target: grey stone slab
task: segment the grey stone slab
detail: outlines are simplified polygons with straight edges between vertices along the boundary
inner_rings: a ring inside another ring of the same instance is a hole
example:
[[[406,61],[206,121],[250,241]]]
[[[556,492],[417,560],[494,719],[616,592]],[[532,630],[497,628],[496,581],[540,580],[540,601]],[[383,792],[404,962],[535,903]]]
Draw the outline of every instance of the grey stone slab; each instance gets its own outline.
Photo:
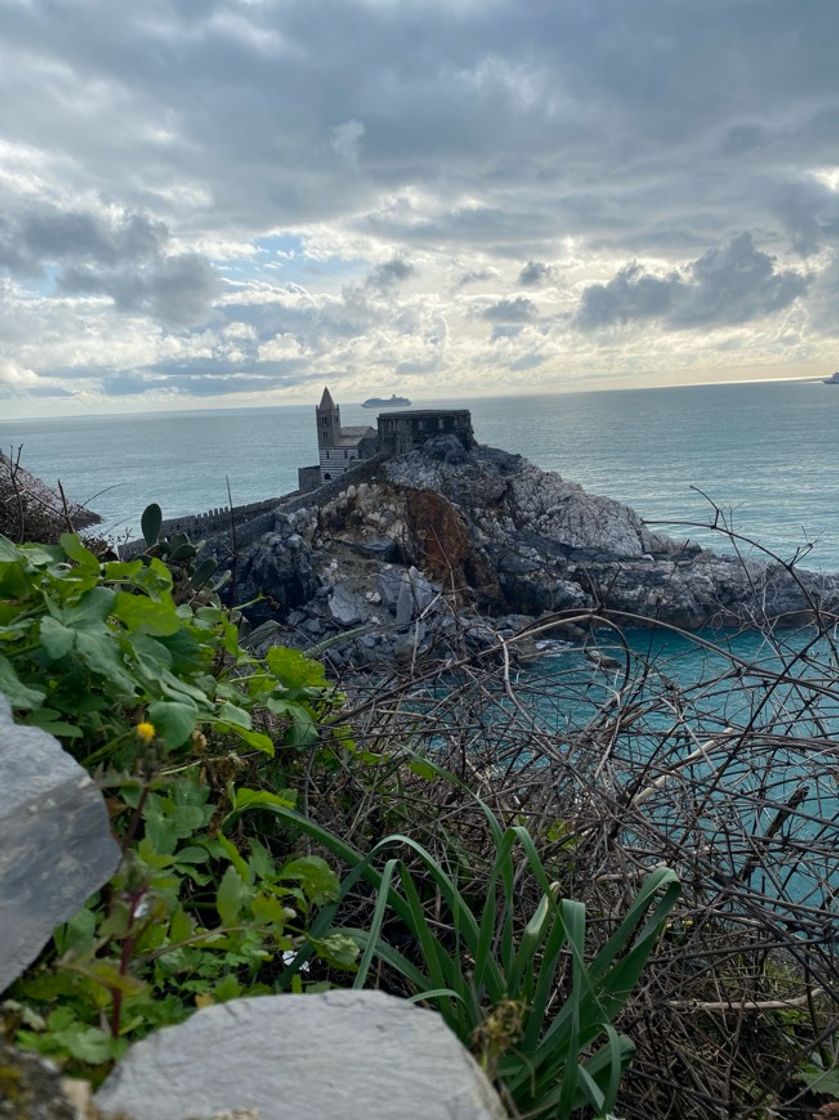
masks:
[[[398,627],[407,625],[413,617],[415,605],[410,578],[406,571],[402,577],[396,602],[395,611],[395,620]]]
[[[96,1095],[96,1103],[106,1119],[122,1113],[144,1120],[207,1120],[221,1113],[249,1110],[262,1120],[502,1120],[507,1116],[481,1069],[436,1014],[379,992],[333,991],[316,995],[286,995],[245,998],[199,1010],[187,1022],[159,1031],[131,1047]]]
[[[72,917],[90,895],[110,878],[120,861],[120,851],[111,834],[104,798],[84,769],[65,751],[54,737],[39,729],[15,724],[5,697],[0,694],[0,932],[0,992],[30,964],[58,926]]]
[[[355,625],[362,621],[366,614],[365,606],[356,594],[342,584],[337,584],[333,589],[328,605],[331,616],[338,625],[346,627]]]

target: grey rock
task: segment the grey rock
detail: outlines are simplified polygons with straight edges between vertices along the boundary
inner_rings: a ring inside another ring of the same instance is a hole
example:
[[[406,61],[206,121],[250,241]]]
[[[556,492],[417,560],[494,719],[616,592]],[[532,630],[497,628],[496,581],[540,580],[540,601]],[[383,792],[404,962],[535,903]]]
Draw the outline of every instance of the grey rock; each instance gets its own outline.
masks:
[[[364,558],[386,563],[393,560],[397,551],[396,543],[391,537],[372,535],[361,540],[343,539],[341,544],[353,553]]]
[[[401,586],[404,569],[395,567],[387,567],[378,572],[376,579],[378,591],[381,597],[382,604],[392,611],[395,610]]]
[[[163,1029],[132,1046],[94,1098],[105,1119],[121,1112],[147,1120],[209,1120],[220,1113],[248,1110],[266,1120],[505,1120],[505,1111],[482,1071],[437,1014],[379,992],[331,991],[323,994],[266,996],[241,999],[199,1010],[187,1022]]]
[[[302,625],[302,629],[314,636],[318,636],[322,634],[324,629],[322,622],[316,618],[308,618]]]
[[[0,1042],[0,1120],[78,1120],[78,1115],[65,1093],[60,1072],[35,1054],[20,1051]]]
[[[415,604],[410,581],[407,573],[403,573],[395,607],[396,621],[396,625],[399,627],[405,626],[410,622],[414,615]]]
[[[362,621],[366,616],[365,604],[358,596],[343,584],[337,584],[333,589],[328,605],[330,614],[334,621],[340,626],[347,627],[355,625]]]
[[[36,957],[57,926],[72,918],[89,896],[109,879],[120,862],[120,851],[111,834],[104,798],[84,769],[46,731],[14,724],[7,700],[0,694],[0,916],[0,991],[4,990]]]

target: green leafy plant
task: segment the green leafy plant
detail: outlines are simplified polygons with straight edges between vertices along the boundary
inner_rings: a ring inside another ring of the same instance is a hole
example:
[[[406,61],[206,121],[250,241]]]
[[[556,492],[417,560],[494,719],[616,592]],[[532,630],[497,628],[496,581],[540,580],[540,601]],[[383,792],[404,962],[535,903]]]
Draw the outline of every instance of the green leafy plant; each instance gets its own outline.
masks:
[[[433,1004],[522,1114],[563,1118],[585,1105],[602,1117],[613,1110],[621,1075],[633,1052],[632,1042],[613,1025],[629,997],[679,895],[681,888],[674,873],[663,867],[650,873],[616,930],[592,953],[587,946],[587,913],[583,903],[559,898],[527,829],[519,825],[504,829],[489,809],[482,805],[496,853],[481,898],[469,897],[439,861],[407,835],[389,835],[364,856],[324,828],[284,807],[265,807],[302,830],[352,869],[341,883],[340,898],[319,914],[311,933],[333,920],[341,901],[363,881],[375,888],[376,901],[370,929],[339,929],[363,950],[354,986],[366,985],[375,958],[404,979],[416,999]],[[387,916],[395,917],[417,951],[399,952],[383,935]],[[526,921],[521,913],[523,876],[535,884],[540,899]],[[422,868],[421,880],[395,855],[376,865],[390,850],[404,848]],[[428,912],[439,897],[445,905],[448,920]],[[311,950],[304,947],[289,969],[300,968]],[[241,809],[227,817],[228,827],[243,815]]]
[[[19,719],[56,734],[103,787],[123,860],[114,879],[54,936],[54,943],[13,987],[3,1010],[3,1034],[93,1077],[132,1040],[157,1026],[183,1019],[198,1004],[275,990],[285,954],[296,954],[304,943],[326,970],[356,968],[357,946],[341,935],[310,937],[308,928],[319,909],[338,896],[338,877],[320,856],[295,852],[284,835],[259,838],[243,827],[231,836],[218,833],[223,815],[255,805],[294,806],[296,777],[324,745],[345,733],[324,726],[335,721],[343,699],[327,683],[322,665],[291,649],[276,647],[259,659],[240,646],[235,617],[211,591],[183,590],[193,555],[147,554],[133,561],[101,561],[73,534],[55,546],[17,545],[0,536],[0,685]],[[153,508],[144,515],[144,532],[157,540],[160,518]],[[299,975],[288,983],[302,988]]]

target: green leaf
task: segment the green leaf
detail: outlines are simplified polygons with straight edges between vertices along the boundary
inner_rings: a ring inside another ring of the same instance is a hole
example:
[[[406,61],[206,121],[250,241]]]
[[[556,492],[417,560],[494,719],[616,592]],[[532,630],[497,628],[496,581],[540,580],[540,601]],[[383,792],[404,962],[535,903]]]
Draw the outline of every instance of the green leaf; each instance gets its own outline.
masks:
[[[252,731],[237,724],[217,720],[216,725],[220,730],[227,731],[233,734],[250,747],[272,756],[275,752],[274,743],[268,735],[261,732]]]
[[[438,776],[433,766],[418,759],[408,763],[408,769],[413,773],[427,781],[434,781]]]
[[[218,889],[216,897],[216,908],[223,925],[228,927],[236,925],[241,909],[244,897],[244,890],[242,880],[234,867],[230,865],[225,872]]]
[[[184,702],[164,701],[155,701],[149,705],[148,714],[163,742],[170,747],[180,747],[190,736],[195,729],[198,718],[197,707]]]
[[[0,533],[0,562],[7,563],[17,563],[21,560],[21,555],[13,542]]]
[[[65,533],[60,536],[60,544],[67,556],[77,564],[83,571],[99,574],[99,563],[95,555],[84,546],[77,534]]]
[[[152,599],[145,595],[120,591],[116,595],[113,611],[114,615],[124,623],[130,631],[156,635],[170,635],[176,633],[183,625],[176,612],[174,604],[170,601]]]
[[[68,609],[64,612],[63,621],[66,625],[77,631],[96,631],[101,630],[114,605],[115,593],[109,588],[98,586],[92,588],[83,594],[76,606]]]
[[[160,506],[156,503],[152,503],[145,508],[141,516],[141,529],[145,542],[150,547],[157,543],[159,537],[162,524],[162,512]]]
[[[109,631],[97,634],[84,631],[77,634],[76,642],[78,654],[88,669],[106,678],[124,695],[131,696],[136,694],[137,684],[128,671],[113,633]]]
[[[283,790],[280,794],[263,790],[255,790],[247,788],[240,788],[235,790],[233,798],[233,809],[241,809],[247,806],[255,807],[261,805],[271,805],[289,808],[294,808],[296,801],[296,793],[291,790]]]
[[[353,939],[343,933],[334,933],[318,939],[310,939],[317,955],[331,966],[347,970],[356,970],[359,953],[359,947]]]
[[[221,703],[219,714],[220,718],[225,721],[247,729],[251,729],[252,723],[249,712],[228,702]]]
[[[274,675],[286,689],[298,689],[306,687],[325,687],[326,683],[324,666],[319,662],[307,657],[299,651],[288,647],[276,646],[268,650],[266,657],[269,667]]]
[[[0,654],[0,690],[7,698],[12,708],[21,709],[31,709],[40,706],[45,698],[45,691],[37,687],[33,688],[27,686],[19,678],[11,662]]]
[[[795,1077],[807,1085],[811,1092],[830,1096],[839,1100],[839,1066],[826,1069],[814,1064],[810,1064],[802,1067]]]
[[[293,860],[284,865],[278,877],[280,879],[291,879],[299,882],[310,901],[317,905],[336,900],[341,892],[337,875],[324,859],[318,856],[304,856]]]
[[[41,618],[40,629],[40,641],[49,659],[55,661],[62,658],[73,649],[76,638],[76,632],[49,615]]]

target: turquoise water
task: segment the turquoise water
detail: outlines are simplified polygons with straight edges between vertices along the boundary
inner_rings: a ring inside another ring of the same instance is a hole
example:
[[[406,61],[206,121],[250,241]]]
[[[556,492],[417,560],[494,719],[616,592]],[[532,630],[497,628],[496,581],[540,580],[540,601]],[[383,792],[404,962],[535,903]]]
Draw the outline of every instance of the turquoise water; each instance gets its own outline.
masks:
[[[470,407],[478,440],[523,454],[542,467],[634,506],[645,519],[707,521],[709,506],[690,486],[699,487],[734,516],[736,528],[787,554],[807,539],[817,542],[808,566],[839,572],[839,390],[806,381],[429,402]],[[156,500],[171,517],[226,504],[228,477],[235,504],[259,500],[295,488],[297,465],[316,461],[314,407],[293,407],[23,421],[0,419],[0,447],[24,443],[24,465],[50,482],[59,477],[74,500],[90,500],[113,532],[135,531],[143,505]],[[344,424],[370,423],[376,414],[342,402]],[[712,539],[697,530],[672,527],[669,532]]]

